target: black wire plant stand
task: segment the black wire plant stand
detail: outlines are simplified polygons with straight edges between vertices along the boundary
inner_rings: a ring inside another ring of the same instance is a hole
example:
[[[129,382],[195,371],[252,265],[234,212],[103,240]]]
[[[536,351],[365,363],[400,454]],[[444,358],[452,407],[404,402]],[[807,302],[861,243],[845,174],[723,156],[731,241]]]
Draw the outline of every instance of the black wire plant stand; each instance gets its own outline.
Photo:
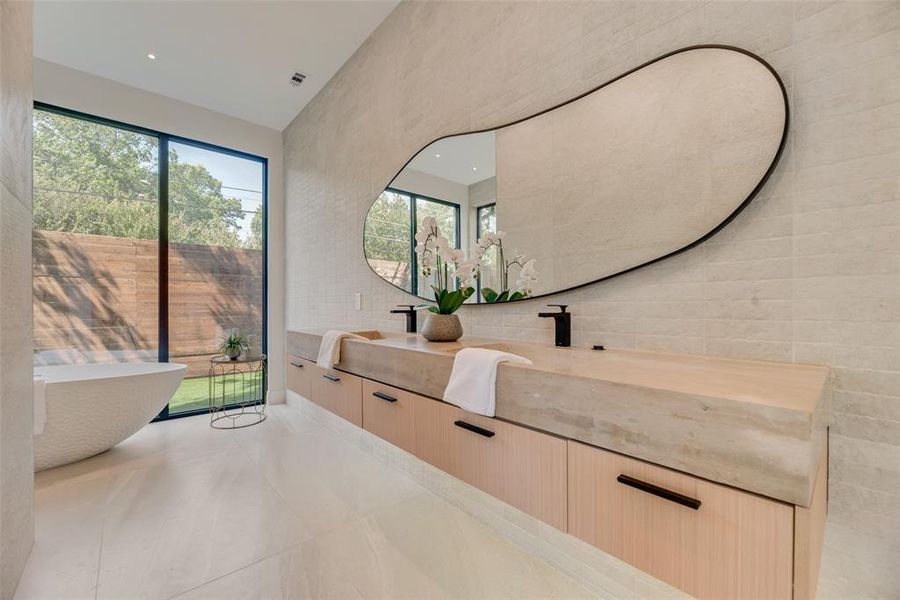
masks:
[[[209,404],[210,426],[217,429],[236,429],[259,424],[266,419],[266,402],[265,385],[267,373],[267,359],[265,354],[251,356],[242,356],[232,360],[226,356],[215,356],[210,359],[209,376]]]

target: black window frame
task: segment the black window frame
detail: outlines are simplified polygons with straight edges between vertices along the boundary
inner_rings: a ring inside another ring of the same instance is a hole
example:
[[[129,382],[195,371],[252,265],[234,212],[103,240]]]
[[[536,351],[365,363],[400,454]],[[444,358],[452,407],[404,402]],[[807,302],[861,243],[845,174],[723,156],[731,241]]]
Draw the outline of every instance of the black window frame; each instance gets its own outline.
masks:
[[[410,198],[410,230],[409,234],[410,250],[410,264],[411,268],[409,293],[418,297],[418,261],[415,249],[416,245],[417,222],[416,205],[418,199],[442,205],[453,207],[455,212],[455,248],[461,248],[461,204],[393,187],[388,187],[384,191],[403,195]]]
[[[481,222],[480,215],[483,210],[490,208],[496,208],[496,202],[493,202],[482,205],[476,207],[476,241],[481,238],[483,233],[481,229]]]
[[[157,139],[158,143],[158,200],[159,204],[158,265],[158,363],[169,363],[169,307],[168,298],[169,280],[168,276],[169,242],[168,228],[169,206],[169,143],[173,142],[257,162],[262,165],[262,198],[261,207],[263,212],[262,235],[262,353],[268,354],[268,158],[230,148],[90,114],[35,100],[33,109],[136,133]],[[202,408],[170,414],[168,402],[152,422],[161,421],[209,413],[207,408]],[[268,390],[268,375],[264,369],[262,391],[264,400]],[[226,408],[238,406],[234,403]]]
[[[483,209],[494,208],[496,212],[496,202],[493,202],[482,205],[476,207],[476,219],[475,223],[476,227],[476,234],[475,238],[477,242],[482,236],[481,220],[480,216]],[[476,281],[476,303],[482,303],[481,286],[481,278],[479,277]]]

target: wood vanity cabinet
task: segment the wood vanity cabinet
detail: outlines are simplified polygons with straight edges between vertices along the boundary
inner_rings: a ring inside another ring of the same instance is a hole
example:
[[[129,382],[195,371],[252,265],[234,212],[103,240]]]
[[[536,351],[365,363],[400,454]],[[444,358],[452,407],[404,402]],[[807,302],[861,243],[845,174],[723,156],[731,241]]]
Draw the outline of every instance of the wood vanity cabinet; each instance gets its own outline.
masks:
[[[317,366],[312,371],[310,400],[315,403],[362,428],[362,379],[355,375],[332,369],[323,369]]]
[[[414,454],[423,460],[521,510],[565,532],[567,524],[566,440],[495,419],[476,415],[445,403],[417,396],[414,406]]]
[[[287,355],[285,370],[286,388],[296,393],[305,398],[310,399],[311,391],[311,381],[317,369],[316,365],[311,361],[292,355]]]
[[[794,506],[724,486],[570,440],[568,453],[569,475],[569,532],[579,538],[700,599],[792,599],[793,567]]]
[[[363,428],[381,438],[408,452],[413,453],[413,413],[416,395],[394,387],[363,379],[362,394]],[[428,399],[421,398],[422,402]]]

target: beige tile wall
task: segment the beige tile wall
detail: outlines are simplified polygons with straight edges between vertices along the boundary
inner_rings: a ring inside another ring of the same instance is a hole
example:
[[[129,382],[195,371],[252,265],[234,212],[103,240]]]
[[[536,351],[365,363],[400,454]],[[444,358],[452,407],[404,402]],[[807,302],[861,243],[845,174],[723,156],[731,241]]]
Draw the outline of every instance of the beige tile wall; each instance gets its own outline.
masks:
[[[365,264],[362,247],[363,222],[369,204],[410,156],[437,136],[505,123],[570,98],[627,69],[673,49],[701,42],[738,45],[763,56],[782,74],[790,94],[793,121],[786,155],[762,193],[739,218],[706,244],[654,267],[551,299],[573,307],[573,343],[830,364],[834,367],[836,416],[832,432],[832,517],[880,536],[900,534],[900,2],[569,2],[402,3],[284,132],[287,215],[286,327],[314,326],[403,328],[402,318],[387,314],[388,308],[410,298],[377,278]],[[551,340],[551,322],[535,318],[543,300],[506,306],[462,310],[467,332],[509,338]],[[356,292],[362,293],[362,311],[353,309]]]
[[[32,2],[0,0],[0,599],[11,599],[33,543],[32,361],[31,356],[31,210],[32,20]]]

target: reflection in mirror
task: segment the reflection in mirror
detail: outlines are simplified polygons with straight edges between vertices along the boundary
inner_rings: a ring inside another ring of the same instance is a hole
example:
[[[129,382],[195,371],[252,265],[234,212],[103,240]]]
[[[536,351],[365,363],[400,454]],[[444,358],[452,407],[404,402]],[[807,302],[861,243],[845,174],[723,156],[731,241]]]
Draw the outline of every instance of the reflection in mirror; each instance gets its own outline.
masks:
[[[763,60],[741,50],[722,47],[697,47],[676,52],[649,63],[581,97],[533,117],[489,131],[443,138],[429,145],[409,161],[370,208],[365,227],[365,253],[370,266],[383,279],[408,292],[431,300],[435,274],[423,274],[415,246],[424,218],[434,217],[449,260],[452,249],[462,249],[480,270],[470,302],[505,301],[559,292],[617,275],[687,249],[718,231],[751,200],[768,178],[782,152],[787,126],[787,99],[779,77]]]
[[[367,260],[375,272],[385,280],[415,295],[432,299],[430,287],[435,283],[434,274],[424,276],[419,265],[421,259],[415,251],[415,233],[421,230],[423,219],[433,216],[441,234],[448,239],[449,247],[470,250],[478,233],[478,226],[472,210],[494,202],[496,185],[494,176],[495,148],[493,131],[480,134],[443,139],[429,146],[429,152],[418,154],[391,183],[370,208],[366,222],[364,244]]]

